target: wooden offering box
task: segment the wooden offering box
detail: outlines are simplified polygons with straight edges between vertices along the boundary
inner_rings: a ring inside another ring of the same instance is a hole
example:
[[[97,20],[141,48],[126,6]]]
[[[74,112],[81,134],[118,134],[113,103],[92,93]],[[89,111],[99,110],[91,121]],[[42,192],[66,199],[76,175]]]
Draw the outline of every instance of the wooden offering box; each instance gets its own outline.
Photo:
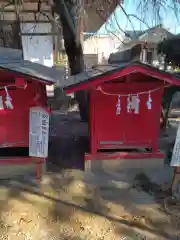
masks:
[[[3,169],[3,165],[13,166],[10,172],[13,172],[13,168],[18,165],[20,167],[24,165],[36,164],[37,168],[37,177],[40,178],[42,164],[46,161],[48,154],[49,115],[49,111],[47,104],[46,85],[51,85],[55,83],[60,76],[58,71],[38,64],[22,60],[11,61],[11,58],[7,61],[0,61],[0,136],[0,159],[1,169]]]

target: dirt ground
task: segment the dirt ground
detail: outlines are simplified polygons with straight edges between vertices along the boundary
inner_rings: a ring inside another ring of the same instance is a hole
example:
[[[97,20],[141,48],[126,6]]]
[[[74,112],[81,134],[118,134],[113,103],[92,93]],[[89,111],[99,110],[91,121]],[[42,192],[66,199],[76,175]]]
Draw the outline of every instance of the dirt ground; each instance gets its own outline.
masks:
[[[51,122],[51,145],[49,154],[48,171],[43,177],[41,185],[37,185],[36,181],[28,177],[1,181],[0,192],[0,239],[18,240],[47,240],[97,240],[139,240],[143,239],[172,240],[176,240],[180,239],[180,205],[172,200],[168,191],[170,182],[164,182],[160,185],[151,182],[150,179],[143,174],[131,174],[132,178],[129,182],[122,179],[116,176],[86,174],[82,171],[83,165],[83,152],[87,150],[88,146],[87,135],[87,126],[79,121],[78,115],[69,116],[65,116],[58,113],[53,118]]]
[[[164,239],[171,240],[180,239],[180,212],[179,214],[180,206],[176,205],[173,207],[166,202],[168,194],[158,188],[149,194],[139,185],[126,187],[117,181],[109,181],[109,184],[104,185],[101,177],[93,181],[99,184],[89,184],[82,171],[74,170],[66,170],[58,174],[50,173],[45,176],[40,189],[35,186],[18,182],[19,181],[12,181],[1,186],[0,225],[0,239],[20,239],[25,240],[36,239],[52,240],[59,239],[87,240],[96,239],[114,240],[125,239],[155,239],[159,240]]]

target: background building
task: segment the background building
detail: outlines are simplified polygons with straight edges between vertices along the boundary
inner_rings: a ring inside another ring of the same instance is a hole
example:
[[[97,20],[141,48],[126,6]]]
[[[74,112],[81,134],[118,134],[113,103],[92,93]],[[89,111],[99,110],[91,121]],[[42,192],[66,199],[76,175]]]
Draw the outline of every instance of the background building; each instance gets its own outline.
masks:
[[[118,47],[120,44],[122,40],[122,36],[118,34],[113,34],[99,35],[92,33],[84,33],[83,51],[84,53],[85,63],[87,67],[91,67],[91,66],[99,63],[100,64],[107,63],[108,61],[108,59],[111,53],[114,52],[118,51]]]
[[[160,56],[158,53],[158,45],[163,39],[167,39],[172,37],[174,35],[160,25],[157,26],[149,29],[145,31],[135,31],[137,32],[130,31],[126,31],[124,40],[123,41],[120,45],[117,53],[113,54],[110,55],[109,62],[122,62],[126,61],[135,60],[141,61],[145,63],[152,64],[156,64],[161,61],[160,60]]]

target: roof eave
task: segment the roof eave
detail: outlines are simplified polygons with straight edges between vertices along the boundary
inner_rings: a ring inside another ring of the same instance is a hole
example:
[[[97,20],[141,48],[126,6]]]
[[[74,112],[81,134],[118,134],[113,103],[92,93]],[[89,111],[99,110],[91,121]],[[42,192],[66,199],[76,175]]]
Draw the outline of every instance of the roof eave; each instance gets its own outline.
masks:
[[[165,82],[171,85],[175,85],[180,86],[180,82],[178,77],[166,72],[153,67],[139,62],[131,62],[122,67],[120,67],[108,72],[99,75],[78,83],[73,84],[69,86],[64,87],[64,91],[68,94],[79,91],[86,91],[90,89],[91,88],[96,88],[96,87],[104,82],[111,81],[122,77],[130,74],[134,72],[138,72],[145,75],[150,76],[154,78]]]

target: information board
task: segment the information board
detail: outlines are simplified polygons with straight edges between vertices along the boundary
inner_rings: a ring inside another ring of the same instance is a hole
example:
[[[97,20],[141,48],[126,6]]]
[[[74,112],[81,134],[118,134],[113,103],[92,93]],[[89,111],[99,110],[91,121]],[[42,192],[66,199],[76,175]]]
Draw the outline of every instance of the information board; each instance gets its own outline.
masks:
[[[180,123],[178,129],[175,142],[173,150],[172,157],[170,165],[173,167],[179,167],[180,165]]]

